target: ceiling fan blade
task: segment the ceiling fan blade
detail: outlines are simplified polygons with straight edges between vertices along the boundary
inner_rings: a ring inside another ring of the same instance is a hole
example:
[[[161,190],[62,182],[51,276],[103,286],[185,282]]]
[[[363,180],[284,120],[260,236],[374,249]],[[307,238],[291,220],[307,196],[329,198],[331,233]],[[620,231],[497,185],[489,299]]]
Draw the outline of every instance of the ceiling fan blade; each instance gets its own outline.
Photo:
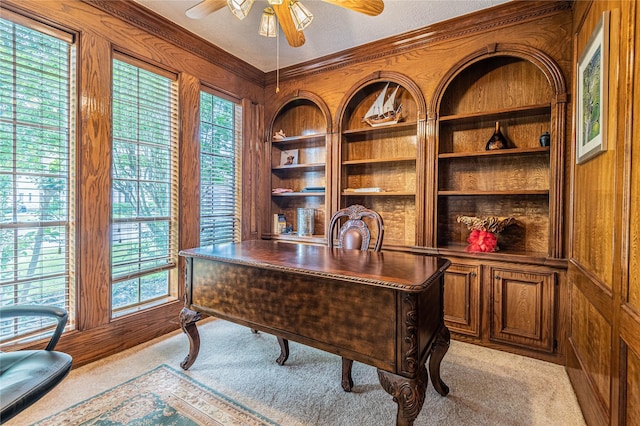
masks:
[[[288,42],[291,47],[301,47],[305,42],[305,37],[302,31],[298,31],[295,27],[295,25],[291,16],[287,2],[285,2],[281,5],[271,5],[275,12],[279,23]]]
[[[227,4],[226,0],[203,0],[203,1],[190,8],[185,11],[186,16],[192,19],[200,19],[222,8]]]
[[[382,0],[324,0],[325,2],[348,9],[365,14],[371,16],[376,16],[380,14],[384,9],[384,4]]]

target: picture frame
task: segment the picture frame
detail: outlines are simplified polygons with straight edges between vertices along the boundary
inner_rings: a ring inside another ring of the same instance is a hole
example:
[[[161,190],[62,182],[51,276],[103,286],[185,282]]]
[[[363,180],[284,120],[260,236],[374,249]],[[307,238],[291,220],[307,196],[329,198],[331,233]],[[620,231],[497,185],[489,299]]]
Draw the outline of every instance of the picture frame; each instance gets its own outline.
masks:
[[[576,152],[576,163],[582,163],[607,150],[607,142],[606,138],[607,126],[608,81],[609,49],[609,11],[604,11],[588,42],[583,50],[577,63],[576,91],[577,95]]]
[[[293,149],[291,150],[285,150],[281,152],[280,166],[284,166],[297,165],[298,163],[298,158],[299,150],[297,149]]]

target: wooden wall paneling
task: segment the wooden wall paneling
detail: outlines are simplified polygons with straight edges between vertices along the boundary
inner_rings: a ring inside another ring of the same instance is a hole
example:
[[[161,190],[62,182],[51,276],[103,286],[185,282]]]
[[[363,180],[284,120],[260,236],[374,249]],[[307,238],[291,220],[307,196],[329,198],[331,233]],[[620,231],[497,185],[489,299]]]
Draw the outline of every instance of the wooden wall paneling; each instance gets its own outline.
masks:
[[[626,121],[625,139],[630,147],[626,149],[629,153],[630,163],[629,202],[628,206],[629,230],[628,240],[629,244],[628,287],[626,292],[627,296],[626,301],[636,312],[640,312],[640,123],[640,96],[628,96],[627,111],[631,111],[632,117]],[[630,13],[629,23],[631,35],[630,39],[629,55],[632,55],[640,44],[640,8],[635,1]],[[636,54],[628,57],[628,67],[631,78],[624,92],[636,94],[640,87],[640,81],[639,60]]]
[[[572,166],[570,257],[569,275],[572,288],[572,311],[571,352],[567,368],[588,423],[626,424],[628,418],[630,387],[636,374],[634,357],[638,352],[638,338],[640,323],[636,308],[630,303],[637,274],[634,263],[638,257],[636,221],[638,205],[634,193],[634,175],[639,157],[634,158],[633,140],[637,140],[632,119],[638,103],[633,95],[638,73],[634,61],[638,36],[636,32],[637,2],[613,1],[576,2],[574,10],[575,63],[604,10],[610,13],[608,80],[607,138],[608,142],[607,151],[582,164]]]
[[[111,46],[108,41],[89,32],[82,32],[78,42],[79,86],[77,90],[79,105],[79,115],[77,137],[77,156],[78,162],[77,185],[77,248],[76,252],[77,284],[76,314],[76,328],[81,331],[107,324],[111,317],[111,267],[110,263],[111,219],[111,117],[111,67],[103,65],[111,62]]]
[[[260,207],[266,202],[265,198],[269,193],[264,191],[260,179],[264,156],[263,152],[264,118],[264,106],[256,104],[247,99],[243,99],[242,103],[243,113],[243,134],[244,138],[243,151],[242,192],[243,201],[242,206],[243,211],[242,234],[242,239],[257,239],[261,234],[262,226],[260,219],[266,215],[260,213]]]
[[[199,220],[200,216],[200,94],[200,81],[193,76],[181,72],[178,77],[179,88],[180,122],[179,163],[179,217],[178,222],[179,250],[199,246],[200,236]],[[173,293],[180,301],[184,295],[184,281],[186,264],[184,258],[180,257],[178,261],[179,271],[179,280],[178,291]]]
[[[572,330],[571,339],[576,357],[580,363],[580,367],[584,369],[585,379],[589,386],[589,390],[593,395],[588,399],[596,399],[604,411],[604,418],[609,417],[610,408],[611,370],[612,361],[611,357],[612,331],[610,323],[590,302],[578,288],[574,285],[571,296],[571,318]]]
[[[116,354],[124,350],[179,329],[180,325],[178,318],[179,313],[183,306],[182,301],[176,300],[169,303],[149,309],[141,313],[119,318],[109,323],[94,327],[88,330],[65,332],[55,349],[70,354],[73,358],[73,367],[76,368],[110,355]],[[30,348],[41,349],[42,345],[31,345]]]
[[[572,252],[571,257],[578,263],[597,276],[603,285],[611,288],[613,279],[613,257],[614,227],[612,226],[615,222],[613,205],[615,205],[616,181],[611,177],[616,177],[615,170],[616,149],[610,149],[585,163],[575,166],[574,171],[574,187],[572,192],[573,214],[572,220],[573,230],[571,237]],[[583,26],[576,30],[576,58],[578,58],[588,41],[591,34],[607,5],[602,2],[596,2],[589,12]],[[609,125],[607,138],[612,145],[615,140],[612,133],[616,126]],[[613,85],[609,86],[609,100],[611,104],[616,94]],[[614,62],[616,58],[610,53],[610,64]],[[610,77],[616,74],[610,72]],[[608,108],[609,112],[614,108]]]
[[[584,372],[585,366],[580,358],[578,358],[575,343],[571,336],[568,340],[569,343],[567,353],[566,370],[571,383],[575,391],[583,416],[589,425],[606,425],[610,424],[606,408],[604,404],[593,389],[593,385],[589,378]]]
[[[618,383],[614,388],[614,399],[620,402],[616,405],[619,413],[615,417],[619,424],[640,425],[640,222],[639,218],[640,214],[640,126],[636,123],[640,116],[640,98],[634,95],[640,86],[640,78],[635,51],[640,44],[640,9],[637,2],[630,2],[621,13],[621,29],[628,28],[627,35],[620,37],[627,42],[622,44],[621,49],[626,75],[622,91],[625,95],[623,108],[624,116],[631,119],[624,119],[624,159],[625,179],[623,205],[623,224],[628,225],[622,229],[622,268],[620,288],[621,307],[619,311],[620,319],[619,323],[620,347]]]
[[[620,424],[625,424],[629,426],[636,426],[640,424],[640,355],[637,351],[630,350],[627,355],[626,374],[625,384],[627,392],[621,408],[621,414],[622,416]]]
[[[612,329],[614,340],[611,348],[612,358],[611,417],[614,423],[621,422],[624,414],[621,410],[620,398],[625,392],[627,366],[622,362],[624,346],[620,338],[620,321],[623,314],[623,303],[627,300],[626,291],[628,284],[628,268],[629,202],[631,160],[628,149],[631,145],[630,135],[626,134],[627,124],[625,117],[632,115],[630,94],[627,90],[633,80],[633,72],[627,68],[629,64],[628,58],[633,58],[633,53],[627,53],[633,33],[629,33],[632,26],[627,22],[623,26],[621,20],[624,15],[626,22],[632,14],[628,13],[631,2],[624,2],[620,4],[611,4],[611,9],[607,12],[609,16],[609,77],[608,94],[610,101],[607,112],[607,132],[613,148],[616,152],[615,163],[615,220],[613,224],[614,246],[613,244],[614,257],[620,260],[613,262],[614,311]]]

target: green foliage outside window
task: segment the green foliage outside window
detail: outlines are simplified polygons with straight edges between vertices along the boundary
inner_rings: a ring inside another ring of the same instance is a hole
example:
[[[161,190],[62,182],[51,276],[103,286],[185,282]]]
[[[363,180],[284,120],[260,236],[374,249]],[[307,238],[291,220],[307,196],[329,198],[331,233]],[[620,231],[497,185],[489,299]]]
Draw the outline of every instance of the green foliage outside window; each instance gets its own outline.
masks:
[[[113,62],[113,110],[112,173],[112,246],[111,253],[112,275],[112,308],[116,310],[130,307],[169,295],[171,273],[167,271],[175,268],[177,255],[176,206],[177,176],[176,172],[177,152],[175,89],[175,82],[166,77],[138,67],[116,58]]]
[[[69,206],[70,189],[73,184],[73,175],[70,164],[70,153],[73,148],[70,133],[72,123],[70,111],[71,73],[70,62],[72,45],[68,42],[0,18],[0,306],[19,304],[49,304],[69,309],[70,290],[73,285],[70,259],[73,254],[73,232]],[[48,320],[28,318],[22,322],[15,320],[3,321],[0,325],[2,340],[37,332],[51,324]]]

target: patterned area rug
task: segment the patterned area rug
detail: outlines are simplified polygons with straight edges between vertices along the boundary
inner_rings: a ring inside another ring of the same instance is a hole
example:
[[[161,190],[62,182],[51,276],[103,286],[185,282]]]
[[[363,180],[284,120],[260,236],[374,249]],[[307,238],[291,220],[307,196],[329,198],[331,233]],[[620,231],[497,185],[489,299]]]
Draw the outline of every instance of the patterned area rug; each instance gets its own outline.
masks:
[[[164,425],[180,426],[201,425],[227,426],[232,425],[263,426],[261,425],[278,426],[278,424],[229,398],[201,384],[180,372],[164,364],[153,370],[69,408],[41,421],[37,425]]]

